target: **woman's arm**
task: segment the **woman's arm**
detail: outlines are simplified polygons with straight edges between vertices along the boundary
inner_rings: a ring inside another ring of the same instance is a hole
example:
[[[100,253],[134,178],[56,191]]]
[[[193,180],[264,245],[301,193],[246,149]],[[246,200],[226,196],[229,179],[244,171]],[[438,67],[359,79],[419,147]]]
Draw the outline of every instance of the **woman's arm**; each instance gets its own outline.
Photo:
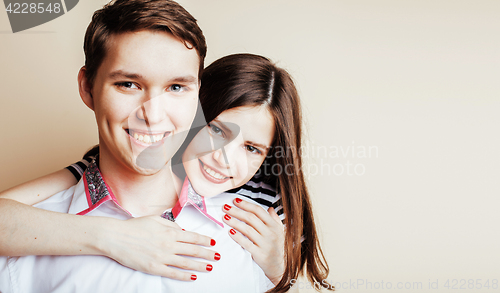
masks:
[[[67,189],[77,183],[76,179],[68,169],[63,169],[44,176],[19,185],[11,188],[0,193],[0,198],[11,199],[27,205],[33,205],[46,199],[59,192]]]
[[[97,222],[107,220],[105,219],[91,218],[83,220],[79,217],[35,208],[16,201],[16,195],[5,192],[6,196],[2,195],[0,199],[0,255],[9,256],[46,255],[99,254],[99,243],[101,238],[94,232]],[[17,193],[22,195],[23,200],[31,197],[23,194],[23,188],[20,186],[15,188]]]
[[[109,218],[71,215],[43,210],[26,205],[36,203],[47,198],[53,193],[60,191],[74,184],[76,180],[69,170],[62,170],[5,191],[0,194],[0,255],[18,256],[31,255],[75,255],[84,254],[108,256],[128,267],[148,273],[186,281],[191,280],[191,273],[181,271],[168,266],[173,266],[189,270],[206,271],[206,263],[185,258],[180,255],[186,255],[211,260],[218,259],[215,252],[204,248],[197,245],[210,246],[211,238],[191,232],[183,232],[177,224],[156,216],[137,218],[124,221]]]
[[[78,182],[68,169],[63,169],[30,181],[11,188],[0,193],[0,255],[18,256],[29,255],[47,255],[56,254],[63,255],[72,254],[70,249],[65,250],[61,243],[68,243],[60,241],[62,236],[59,232],[68,230],[57,226],[68,224],[77,226],[81,223],[72,223],[74,219],[70,218],[68,222],[58,213],[41,210],[29,206],[47,199],[52,195],[68,188]],[[86,247],[78,248],[77,252],[81,251],[90,254],[96,254],[96,247]],[[77,240],[78,237],[69,237],[68,241]],[[69,243],[68,248],[75,246]],[[90,237],[94,236],[89,234]]]

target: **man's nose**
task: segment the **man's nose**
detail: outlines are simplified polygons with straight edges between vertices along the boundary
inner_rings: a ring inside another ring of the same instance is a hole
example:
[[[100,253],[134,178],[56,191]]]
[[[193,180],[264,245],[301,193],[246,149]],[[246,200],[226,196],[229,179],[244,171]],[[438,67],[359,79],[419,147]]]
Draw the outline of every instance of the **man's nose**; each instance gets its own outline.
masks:
[[[164,95],[160,94],[155,95],[153,93],[146,95],[145,100],[146,100],[137,111],[136,115],[140,120],[144,120],[147,126],[157,124],[166,119],[168,115],[167,114],[168,107],[167,103],[167,99]]]

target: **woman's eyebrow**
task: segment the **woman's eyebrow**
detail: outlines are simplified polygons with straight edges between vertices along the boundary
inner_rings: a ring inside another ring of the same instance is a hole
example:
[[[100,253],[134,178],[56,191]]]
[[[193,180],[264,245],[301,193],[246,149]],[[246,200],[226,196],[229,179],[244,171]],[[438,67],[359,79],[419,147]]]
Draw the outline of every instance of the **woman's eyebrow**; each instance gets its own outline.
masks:
[[[225,131],[227,135],[231,135],[233,134],[233,130],[239,130],[239,126],[237,124],[229,122],[223,122],[215,118],[213,121],[218,123],[221,128]],[[240,133],[238,132],[240,131],[236,131],[236,134]]]
[[[236,123],[228,122],[223,122],[215,118],[213,121],[218,123],[219,125],[226,133],[229,136],[233,134],[233,131],[237,136],[239,133],[239,127]],[[267,151],[271,148],[270,147],[263,144],[247,140],[245,143],[262,149],[263,150]]]
[[[270,147],[262,144],[257,143],[250,141],[245,141],[245,143],[253,146],[258,147],[262,149],[268,151],[266,150],[270,149]]]

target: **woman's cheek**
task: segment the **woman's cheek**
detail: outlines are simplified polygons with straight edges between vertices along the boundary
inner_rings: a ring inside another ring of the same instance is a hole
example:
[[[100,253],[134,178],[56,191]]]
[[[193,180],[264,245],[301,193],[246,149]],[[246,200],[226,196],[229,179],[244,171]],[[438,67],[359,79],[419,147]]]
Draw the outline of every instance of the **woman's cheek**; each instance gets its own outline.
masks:
[[[249,180],[252,176],[253,177],[260,167],[263,161],[263,158],[260,157],[253,154],[251,154],[247,159],[248,163],[247,172],[247,176]]]

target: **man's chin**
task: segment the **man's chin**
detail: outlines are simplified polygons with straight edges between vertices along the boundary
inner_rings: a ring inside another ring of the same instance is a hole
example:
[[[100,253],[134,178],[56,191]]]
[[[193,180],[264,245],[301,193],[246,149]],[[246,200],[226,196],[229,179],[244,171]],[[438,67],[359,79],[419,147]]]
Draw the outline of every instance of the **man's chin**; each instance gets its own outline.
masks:
[[[135,172],[141,175],[145,176],[149,176],[154,175],[160,172],[165,166],[165,165],[160,166],[162,167],[156,168],[158,166],[150,166],[147,168],[140,166],[135,165],[134,168]]]
[[[140,169],[148,170],[148,172],[153,174],[156,173],[164,167],[168,162],[168,160],[163,148],[147,148],[138,154],[135,160],[135,165]]]
[[[167,165],[168,161],[162,156],[149,156],[143,152],[138,156],[137,156],[135,161],[134,168],[138,173],[145,175],[153,175],[161,171]]]
[[[141,171],[141,175],[146,176],[152,176],[160,172],[160,170],[153,170],[145,169],[145,171],[144,169],[142,173]]]

